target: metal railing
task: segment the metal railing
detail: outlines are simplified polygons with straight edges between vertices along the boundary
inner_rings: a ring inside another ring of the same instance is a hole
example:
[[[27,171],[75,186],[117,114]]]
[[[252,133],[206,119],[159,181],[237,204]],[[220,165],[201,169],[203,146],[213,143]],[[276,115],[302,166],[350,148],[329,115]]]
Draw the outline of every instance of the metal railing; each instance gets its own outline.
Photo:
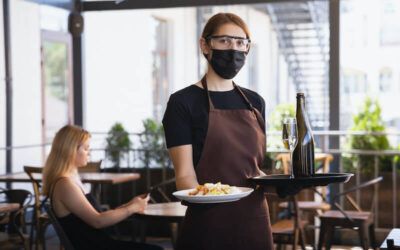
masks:
[[[400,213],[398,203],[400,200],[398,189],[398,183],[400,168],[396,157],[400,158],[400,150],[361,150],[346,148],[342,146],[341,148],[329,148],[329,140],[335,136],[339,137],[342,145],[348,145],[348,141],[351,136],[363,136],[367,135],[376,136],[389,136],[394,144],[399,144],[400,140],[400,132],[382,133],[384,132],[364,132],[360,131],[356,132],[342,131],[315,131],[314,134],[318,152],[331,154],[339,159],[338,171],[343,172],[346,159],[355,159],[368,156],[372,158],[373,164],[373,168],[369,177],[373,178],[384,175],[384,182],[374,189],[376,199],[373,205],[376,213],[375,222],[376,229],[393,228],[400,226],[399,217]],[[130,137],[133,143],[133,147],[128,150],[122,152],[124,156],[119,167],[124,168],[144,168],[150,170],[152,168],[162,168],[165,170],[173,167],[168,158],[162,165],[154,159],[147,161],[143,161],[145,153],[158,153],[153,150],[145,149],[141,148],[139,136],[142,134],[135,133],[131,133]],[[92,160],[105,159],[107,154],[105,148],[105,142],[106,133],[92,133]],[[37,148],[43,148],[48,152],[51,144],[38,144],[34,145],[23,145],[10,148],[0,147],[0,153],[9,150],[34,150],[41,151]],[[353,173],[355,174],[352,181],[356,185],[360,184],[364,176],[363,166],[356,160]],[[381,157],[389,157],[391,164],[390,169],[383,170],[381,164],[382,164]],[[280,140],[281,132],[268,132],[267,135],[268,140]],[[355,200],[359,206],[362,202],[362,191],[355,192]],[[281,148],[273,148],[269,147],[267,151],[272,153],[288,152]],[[103,167],[107,168],[112,166],[112,162],[105,160]],[[391,187],[387,192],[382,193],[382,187],[386,188]],[[27,157],[24,164],[30,164],[31,160]],[[150,184],[150,175],[146,175],[146,181]],[[159,154],[165,154],[166,150],[160,150]],[[340,190],[343,190],[344,185],[340,183]],[[0,168],[4,163],[0,163]],[[387,220],[390,216],[390,222]]]

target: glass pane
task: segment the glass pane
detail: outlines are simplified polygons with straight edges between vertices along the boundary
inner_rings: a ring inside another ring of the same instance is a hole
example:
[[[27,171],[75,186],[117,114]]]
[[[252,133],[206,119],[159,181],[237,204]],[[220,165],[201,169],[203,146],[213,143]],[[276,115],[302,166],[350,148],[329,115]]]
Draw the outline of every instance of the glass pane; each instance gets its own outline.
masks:
[[[169,94],[168,81],[168,25],[167,21],[155,18],[155,47],[153,51],[153,70],[152,74],[153,90],[153,116],[156,120],[160,122],[164,113]]]
[[[45,41],[43,44],[43,48],[44,84],[44,100],[43,113],[44,139],[46,143],[51,141],[56,131],[64,125],[70,122],[68,118],[69,89],[68,86],[68,48],[66,43]]]

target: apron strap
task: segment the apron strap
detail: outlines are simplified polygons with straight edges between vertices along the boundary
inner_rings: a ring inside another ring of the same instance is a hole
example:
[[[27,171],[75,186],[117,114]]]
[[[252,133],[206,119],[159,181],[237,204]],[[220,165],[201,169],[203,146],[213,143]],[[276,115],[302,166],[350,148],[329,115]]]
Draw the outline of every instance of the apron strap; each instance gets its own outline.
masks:
[[[209,110],[213,110],[215,109],[210,97],[210,96],[207,85],[206,76],[205,74],[201,80],[202,85],[205,90],[207,94],[209,105]]]
[[[255,108],[254,107],[247,97],[239,87],[233,82],[233,84],[234,88],[238,90],[240,94],[244,99],[250,110],[251,111],[253,112],[259,124],[263,131],[265,131],[265,122],[262,116],[259,111]],[[206,91],[208,99],[209,104],[209,108],[210,110],[214,110],[215,108],[212,102],[208,89],[207,84],[206,76],[205,74],[201,80],[201,82],[203,87]]]
[[[234,87],[238,90],[242,97],[244,98],[250,109],[254,114],[257,119],[258,122],[260,126],[264,132],[265,134],[265,122],[260,112],[255,108],[254,107],[247,97],[243,92],[239,86],[238,86],[233,82]]]
[[[236,88],[244,99],[247,104],[252,112],[253,111],[255,110],[255,109],[252,104],[248,99],[246,95],[243,92],[240,87],[238,87],[233,81],[233,85],[235,89]]]

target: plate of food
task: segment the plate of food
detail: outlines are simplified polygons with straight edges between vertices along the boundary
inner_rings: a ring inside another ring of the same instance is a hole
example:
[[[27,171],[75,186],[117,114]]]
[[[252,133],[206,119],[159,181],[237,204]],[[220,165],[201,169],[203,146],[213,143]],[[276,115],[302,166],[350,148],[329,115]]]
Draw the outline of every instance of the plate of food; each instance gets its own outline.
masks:
[[[216,183],[206,183],[203,185],[198,185],[196,188],[177,191],[172,194],[179,199],[184,200],[191,203],[216,203],[231,202],[236,201],[249,195],[253,192],[253,188],[231,186],[226,184],[222,184],[220,182]]]

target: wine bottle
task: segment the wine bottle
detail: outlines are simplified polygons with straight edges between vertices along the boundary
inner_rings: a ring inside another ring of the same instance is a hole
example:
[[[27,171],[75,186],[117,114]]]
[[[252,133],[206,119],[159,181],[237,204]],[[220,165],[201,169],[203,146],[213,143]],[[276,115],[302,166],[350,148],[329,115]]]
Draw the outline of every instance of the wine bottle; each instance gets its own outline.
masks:
[[[305,103],[305,97],[303,93],[297,93],[296,99],[297,103],[296,110],[296,115],[298,130],[298,142],[293,152],[293,165],[294,177],[307,177],[315,175],[314,162],[314,140],[312,131],[308,117],[306,112]]]

